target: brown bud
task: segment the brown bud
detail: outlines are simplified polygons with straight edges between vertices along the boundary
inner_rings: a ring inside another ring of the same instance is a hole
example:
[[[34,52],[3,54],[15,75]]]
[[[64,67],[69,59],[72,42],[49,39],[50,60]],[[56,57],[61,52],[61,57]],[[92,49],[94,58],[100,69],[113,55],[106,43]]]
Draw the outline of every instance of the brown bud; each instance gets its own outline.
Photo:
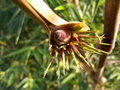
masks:
[[[66,29],[59,29],[54,31],[53,30],[52,37],[52,42],[57,45],[61,45],[66,44],[70,41],[71,35],[70,30]]]

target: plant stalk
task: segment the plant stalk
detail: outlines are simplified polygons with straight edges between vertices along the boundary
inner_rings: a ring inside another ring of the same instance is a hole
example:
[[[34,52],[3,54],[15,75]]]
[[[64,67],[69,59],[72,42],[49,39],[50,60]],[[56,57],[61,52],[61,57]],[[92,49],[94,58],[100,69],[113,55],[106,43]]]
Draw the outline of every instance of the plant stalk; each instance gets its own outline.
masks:
[[[115,45],[115,42],[118,31],[120,20],[120,0],[106,0],[105,7],[104,18],[105,16],[104,25],[104,36],[105,38],[103,39],[103,43],[107,43],[111,45],[101,45],[100,48],[101,50],[111,53]],[[107,57],[108,55],[106,54],[102,54],[104,55],[100,55],[100,56],[96,72],[96,80],[99,84],[101,82],[99,82],[102,76],[104,70],[106,59],[107,61]]]

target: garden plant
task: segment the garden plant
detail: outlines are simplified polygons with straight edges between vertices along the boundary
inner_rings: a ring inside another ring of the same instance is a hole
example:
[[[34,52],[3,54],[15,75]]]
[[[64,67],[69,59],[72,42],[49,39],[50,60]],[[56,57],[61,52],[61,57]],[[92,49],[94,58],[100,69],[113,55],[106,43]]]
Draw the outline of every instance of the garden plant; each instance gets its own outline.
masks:
[[[58,0],[15,0],[9,1],[5,0],[1,1],[0,10],[0,45],[0,89],[3,90],[54,90],[58,89],[63,90],[119,90],[120,86],[119,84],[120,80],[120,72],[119,74],[120,66],[119,68],[120,63],[119,59],[120,59],[119,53],[120,53],[119,47],[120,37],[119,33],[120,15],[120,0]]]

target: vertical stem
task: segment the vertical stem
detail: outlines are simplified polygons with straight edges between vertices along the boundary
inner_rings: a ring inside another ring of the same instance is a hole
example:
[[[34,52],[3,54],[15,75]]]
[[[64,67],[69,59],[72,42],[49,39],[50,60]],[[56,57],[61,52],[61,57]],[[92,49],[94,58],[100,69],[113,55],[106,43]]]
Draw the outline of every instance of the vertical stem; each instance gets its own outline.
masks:
[[[105,16],[104,14],[105,18],[104,25],[104,29],[105,39],[103,39],[103,42],[106,43],[110,44],[109,46],[103,45],[102,45],[99,47],[103,50],[111,53],[114,47],[117,33],[118,31],[120,20],[120,0],[106,0],[105,7],[105,14],[104,12]],[[100,78],[101,78],[104,68],[106,60],[108,55],[107,54],[105,55],[106,54],[100,56],[98,65],[96,73],[96,79],[98,82]]]
[[[80,2],[79,0],[73,0],[74,4],[75,4],[80,16],[81,19],[83,16],[82,12],[80,8],[80,4],[79,6]]]

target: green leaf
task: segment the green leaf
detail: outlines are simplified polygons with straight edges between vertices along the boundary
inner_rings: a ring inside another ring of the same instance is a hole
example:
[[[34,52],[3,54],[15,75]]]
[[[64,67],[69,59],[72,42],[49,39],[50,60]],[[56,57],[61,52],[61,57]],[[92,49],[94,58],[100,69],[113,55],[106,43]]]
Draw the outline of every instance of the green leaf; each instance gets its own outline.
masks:
[[[26,14],[22,13],[21,18],[21,20],[19,24],[18,32],[18,36],[16,38],[16,42],[15,43],[17,44],[20,37],[21,32],[23,27]]]
[[[67,77],[61,81],[61,83],[62,85],[66,83],[76,76],[77,73],[73,73],[69,75]]]
[[[3,57],[9,57],[17,55],[29,50],[30,49],[32,48],[30,47],[24,47],[24,48],[11,52]]]
[[[61,6],[57,6],[54,10],[59,10],[57,11],[61,10],[65,10],[66,6],[65,8],[65,5],[59,5]]]
[[[10,74],[8,81],[8,85],[6,86],[11,86],[13,82],[14,78],[14,74],[12,74],[14,73]]]
[[[37,50],[35,50],[34,49],[33,54],[38,63],[41,63],[41,59],[42,59],[40,54],[39,54]]]
[[[92,20],[93,20],[96,14],[98,7],[99,0],[95,0],[93,1],[92,14]]]

